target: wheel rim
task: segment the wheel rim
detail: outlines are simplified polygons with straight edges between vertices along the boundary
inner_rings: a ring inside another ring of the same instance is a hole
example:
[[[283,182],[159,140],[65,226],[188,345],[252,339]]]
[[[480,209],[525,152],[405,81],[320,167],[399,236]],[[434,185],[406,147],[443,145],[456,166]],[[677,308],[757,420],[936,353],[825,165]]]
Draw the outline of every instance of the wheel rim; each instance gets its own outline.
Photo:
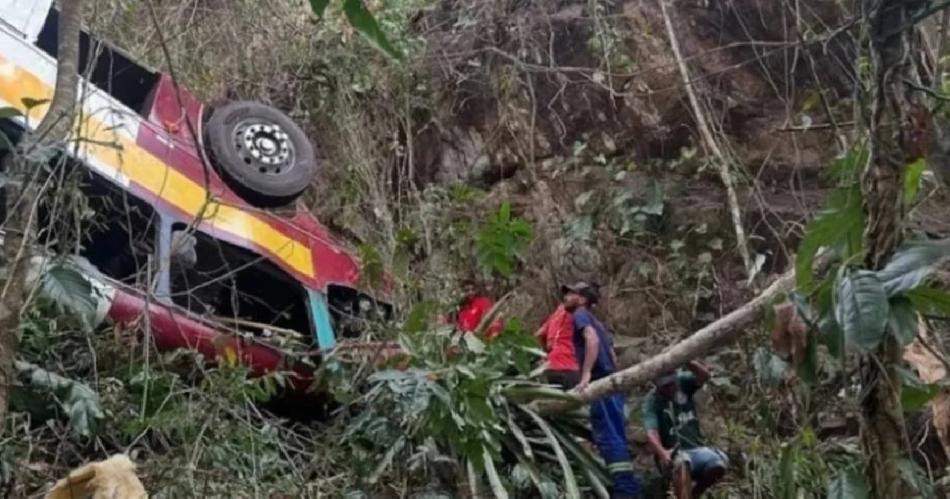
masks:
[[[283,175],[288,173],[294,168],[295,158],[295,149],[286,132],[278,124],[260,119],[241,121],[234,129],[234,138],[233,145],[237,153],[248,168],[260,173],[268,175]]]

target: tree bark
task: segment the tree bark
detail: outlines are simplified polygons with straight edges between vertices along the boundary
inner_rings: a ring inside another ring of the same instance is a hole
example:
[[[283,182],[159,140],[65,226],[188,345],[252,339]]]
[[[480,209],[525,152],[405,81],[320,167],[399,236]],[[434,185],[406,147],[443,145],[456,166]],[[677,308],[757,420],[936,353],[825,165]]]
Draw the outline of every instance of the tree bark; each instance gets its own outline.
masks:
[[[33,183],[35,168],[31,168],[27,155],[38,149],[63,144],[73,126],[77,98],[79,51],[79,36],[81,28],[81,0],[62,0],[60,4],[57,75],[52,100],[46,113],[33,133],[26,133],[15,152],[6,158],[4,170],[8,176],[19,179],[21,188],[11,183],[5,187],[5,215],[4,226],[6,233],[3,245],[4,262],[7,268],[7,279],[0,294],[0,434],[5,433],[10,390],[16,377],[14,364],[18,343],[19,316],[24,304],[27,263],[31,241],[29,235],[38,195],[37,188]]]
[[[864,0],[863,4],[869,25],[872,78],[869,100],[863,107],[870,111],[868,120],[869,159],[862,174],[861,183],[866,221],[864,238],[866,267],[873,270],[881,269],[893,254],[901,240],[904,215],[902,195],[902,168],[920,157],[919,136],[920,120],[915,117],[926,109],[907,88],[906,81],[919,82],[915,66],[915,38],[913,34],[913,14],[929,3],[923,0]],[[904,439],[904,424],[900,398],[901,382],[897,368],[901,360],[902,351],[895,336],[889,331],[875,353],[864,357],[861,362],[862,394],[862,446],[869,461],[866,472],[873,496],[879,498],[897,498],[901,496],[901,481],[898,464]]]

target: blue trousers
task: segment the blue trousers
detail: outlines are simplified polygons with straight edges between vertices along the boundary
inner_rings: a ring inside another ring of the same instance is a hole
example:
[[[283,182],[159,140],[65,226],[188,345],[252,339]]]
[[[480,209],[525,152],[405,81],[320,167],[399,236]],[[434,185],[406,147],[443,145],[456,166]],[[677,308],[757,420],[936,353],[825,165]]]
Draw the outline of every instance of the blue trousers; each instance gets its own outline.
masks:
[[[625,427],[624,396],[617,394],[592,402],[590,411],[591,427],[594,442],[607,466],[613,482],[611,497],[618,498],[631,498],[638,497],[641,489],[640,483],[633,471],[632,459],[628,448]]]

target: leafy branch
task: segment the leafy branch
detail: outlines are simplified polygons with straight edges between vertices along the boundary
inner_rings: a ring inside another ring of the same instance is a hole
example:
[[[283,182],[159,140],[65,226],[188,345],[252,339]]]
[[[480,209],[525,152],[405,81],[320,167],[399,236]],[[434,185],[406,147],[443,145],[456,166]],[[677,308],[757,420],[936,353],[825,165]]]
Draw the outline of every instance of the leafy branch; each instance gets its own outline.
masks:
[[[364,37],[374,47],[393,59],[401,60],[403,55],[388,39],[371,12],[367,9],[362,0],[342,0],[339,6],[350,25]],[[318,18],[323,19],[332,0],[310,0],[311,8]]]

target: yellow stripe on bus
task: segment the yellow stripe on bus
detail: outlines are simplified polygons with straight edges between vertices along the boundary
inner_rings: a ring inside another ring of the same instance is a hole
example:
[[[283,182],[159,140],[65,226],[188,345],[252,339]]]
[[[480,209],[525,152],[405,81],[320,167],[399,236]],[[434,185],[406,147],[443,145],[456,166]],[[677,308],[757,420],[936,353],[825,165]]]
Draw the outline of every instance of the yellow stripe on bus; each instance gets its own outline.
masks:
[[[124,135],[110,128],[108,124],[91,114],[79,126],[88,154],[172,205],[193,217],[199,217],[212,227],[226,231],[248,240],[265,249],[305,276],[313,277],[314,271],[310,248],[275,229],[258,217],[241,209],[214,201],[205,206],[207,193],[204,187],[166,164]],[[22,99],[48,99],[52,97],[52,88],[33,74],[11,63],[0,56],[0,98],[20,110],[26,112]],[[29,118],[32,123],[39,122],[49,107],[43,105],[32,108]]]

